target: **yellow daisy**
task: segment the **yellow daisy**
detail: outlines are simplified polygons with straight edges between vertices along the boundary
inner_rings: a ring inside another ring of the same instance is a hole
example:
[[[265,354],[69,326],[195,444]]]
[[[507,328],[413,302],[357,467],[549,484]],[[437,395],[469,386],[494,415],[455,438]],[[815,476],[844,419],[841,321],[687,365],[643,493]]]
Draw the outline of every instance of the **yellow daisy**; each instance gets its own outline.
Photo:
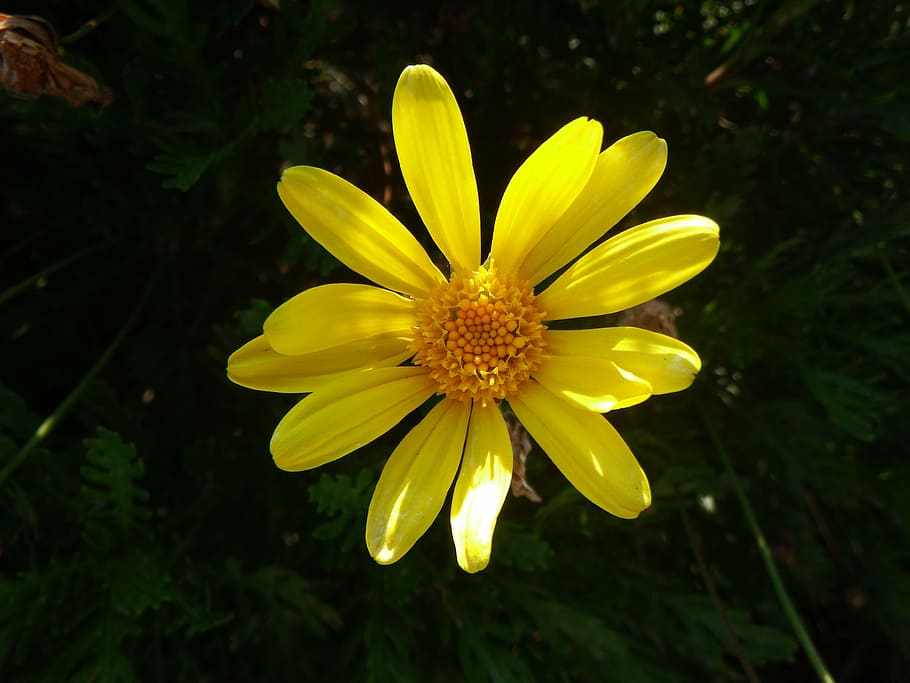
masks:
[[[505,402],[568,480],[593,503],[621,518],[634,518],[651,503],[648,480],[631,451],[602,413],[642,402],[650,396],[687,388],[701,367],[697,353],[677,339],[634,327],[565,330],[547,329],[547,322],[612,313],[643,303],[690,279],[710,263],[718,251],[718,226],[708,218],[690,215],[663,218],[630,228],[588,251],[541,292],[534,287],[570,262],[624,216],[653,188],[666,166],[666,142],[647,131],[629,135],[601,152],[602,126],[595,120],[580,117],[561,128],[523,163],[507,186],[496,216],[490,255],[482,262],[478,194],[465,125],[451,89],[435,69],[422,65],[406,67],[395,89],[392,111],[394,140],[407,189],[430,235],[450,264],[450,275],[442,274],[412,234],[379,203],[337,175],[304,165],[285,170],[278,185],[279,197],[304,229],[344,264],[379,285],[331,284],[308,289],[277,308],[265,322],[263,334],[242,347],[228,359],[228,376],[239,385],[261,390],[309,394],[292,408],[274,430],[270,449],[280,469],[306,470],[340,458],[379,437],[435,394],[442,397],[394,450],[384,468],[369,507],[365,543],[381,565],[399,560],[436,519],[454,479],[451,525],[459,566],[474,573],[489,563],[494,527],[511,482],[512,448],[500,406]]]

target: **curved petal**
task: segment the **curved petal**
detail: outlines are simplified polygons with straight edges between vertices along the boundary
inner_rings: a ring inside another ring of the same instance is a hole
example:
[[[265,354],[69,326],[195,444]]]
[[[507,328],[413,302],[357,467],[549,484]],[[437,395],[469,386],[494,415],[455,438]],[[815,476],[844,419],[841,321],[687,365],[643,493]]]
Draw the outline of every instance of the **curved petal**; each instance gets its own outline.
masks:
[[[624,370],[609,360],[599,357],[552,354],[549,348],[533,378],[551,392],[571,401],[583,408],[600,413],[641,403],[652,395],[652,388],[647,382]]]
[[[533,285],[538,283],[573,259],[611,228],[640,202],[654,187],[665,169],[667,157],[667,143],[652,132],[645,131],[624,137],[600,153],[590,180],[569,208],[530,250],[519,268],[519,276]]]
[[[697,354],[691,347],[676,339],[653,331],[632,327],[614,327],[583,330],[548,330],[546,338],[546,353],[556,356],[589,358],[598,357],[611,362],[621,369],[647,382],[655,395],[683,390],[690,385],[701,368],[701,362]]]
[[[472,411],[463,460],[454,489],[450,519],[458,563],[467,572],[474,573],[485,568],[489,562],[495,524],[510,486],[513,462],[513,452],[508,430],[499,407],[496,403],[490,402],[485,406],[475,401]]]
[[[495,221],[491,252],[491,257],[496,266],[506,272],[515,273],[529,251],[570,206],[588,182],[595,166],[602,141],[602,127],[599,122],[582,117],[564,126],[540,146],[518,169],[506,188]]]
[[[404,437],[385,465],[369,506],[366,530],[366,541],[370,554],[379,564],[390,564],[400,559],[429,527],[441,509],[458,467],[464,444],[471,408],[468,402],[444,399],[434,407],[422,421]]]
[[[618,517],[634,518],[651,503],[651,494],[647,478],[625,442],[603,416],[578,408],[533,382],[527,382],[516,396],[510,397],[509,404],[523,425],[575,488],[595,504]]]
[[[348,374],[303,399],[286,414],[274,431],[270,446],[276,465],[282,469],[292,471],[311,469],[344,456],[383,434],[433,394],[439,386],[429,376],[427,370],[421,367],[394,367],[372,369]]]
[[[332,173],[314,167],[296,166],[285,170],[278,185],[278,193],[285,206],[312,238],[348,267],[382,286],[417,297],[424,296],[444,278],[414,236],[380,204],[358,188]]]
[[[711,220],[702,216],[685,215],[659,219],[629,229],[599,245],[576,262],[537,298],[538,305],[547,312],[546,320],[554,320],[611,313],[643,303],[685,282],[703,270],[714,259],[719,247],[718,226]]]
[[[413,340],[417,302],[385,289],[362,284],[327,284],[306,290],[284,303],[269,315],[264,324],[264,333],[271,347],[281,354],[292,355],[307,354],[359,341],[372,340],[378,341],[395,340],[405,343]]]
[[[472,272],[480,265],[480,219],[478,193],[467,134],[460,110],[451,89],[441,75],[427,65],[408,66],[400,76],[393,98],[392,121],[395,144],[404,180],[413,201],[430,234],[452,266],[453,271]]]
[[[308,393],[321,388],[345,374],[356,370],[397,365],[413,355],[408,343],[397,339],[370,340],[354,342],[335,348],[304,355],[282,355],[273,350],[263,334],[247,343],[228,357],[227,377],[234,383],[252,389],[284,393]]]

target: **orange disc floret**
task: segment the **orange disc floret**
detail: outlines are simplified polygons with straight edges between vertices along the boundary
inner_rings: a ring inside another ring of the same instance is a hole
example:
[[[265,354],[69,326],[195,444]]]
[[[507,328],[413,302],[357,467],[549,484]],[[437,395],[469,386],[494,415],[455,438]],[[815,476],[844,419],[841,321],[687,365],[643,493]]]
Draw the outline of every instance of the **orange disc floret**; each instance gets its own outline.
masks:
[[[544,343],[545,326],[541,322],[545,315],[534,303],[535,296],[527,283],[499,272],[490,261],[475,272],[465,276],[456,274],[446,283],[439,285],[419,309],[417,319],[414,363],[430,368],[430,376],[440,384],[439,393],[461,400],[478,399],[483,403],[506,398],[518,389],[538,367]]]

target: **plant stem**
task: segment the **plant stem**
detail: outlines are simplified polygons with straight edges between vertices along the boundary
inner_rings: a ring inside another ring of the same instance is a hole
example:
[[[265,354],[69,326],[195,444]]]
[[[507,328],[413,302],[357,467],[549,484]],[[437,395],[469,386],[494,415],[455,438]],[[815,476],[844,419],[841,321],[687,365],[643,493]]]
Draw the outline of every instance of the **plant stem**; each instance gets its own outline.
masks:
[[[792,601],[774,562],[766,540],[752,508],[735,472],[728,454],[714,427],[703,411],[702,418],[715,449],[723,463],[736,496],[739,502],[758,547],[759,551],[775,592],[785,613],[817,676],[822,683],[835,683],[835,680],[828,671],[807,630],[804,623]]]
[[[9,462],[0,471],[0,488],[11,474],[21,465],[34,449],[51,433],[58,423],[73,407],[90,384],[105,366],[118,348],[130,330],[138,319],[150,287],[149,285],[140,297],[130,316],[93,365],[79,382],[57,407],[38,427],[27,442]]]
[[[892,284],[908,313],[910,313],[910,296],[904,288],[887,255],[883,244],[880,244],[878,250],[879,258],[889,280]]]
[[[95,245],[73,253],[57,262],[43,269],[23,280],[1,291],[0,292],[0,305],[27,290],[38,282],[43,278],[71,264],[76,261],[101,249],[103,245]]]
[[[117,4],[115,3],[95,17],[89,20],[78,29],[72,33],[62,38],[59,42],[63,45],[71,44],[77,41],[89,33],[94,30],[112,16],[117,9]]]

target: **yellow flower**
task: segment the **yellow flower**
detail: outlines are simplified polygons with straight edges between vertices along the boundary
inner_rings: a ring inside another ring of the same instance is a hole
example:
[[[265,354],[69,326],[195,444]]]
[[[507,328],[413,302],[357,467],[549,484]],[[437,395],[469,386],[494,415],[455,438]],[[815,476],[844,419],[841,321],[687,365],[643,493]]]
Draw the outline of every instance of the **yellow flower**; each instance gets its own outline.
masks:
[[[547,322],[612,313],[643,303],[687,281],[710,263],[718,249],[718,227],[708,218],[689,215],[664,218],[633,227],[591,249],[541,292],[533,288],[570,262],[624,216],[653,188],[666,166],[666,143],[649,131],[629,135],[601,152],[602,128],[599,122],[581,117],[562,127],[523,163],[507,186],[496,216],[490,256],[482,262],[478,195],[466,129],[452,90],[434,69],[421,65],[405,68],[395,90],[392,111],[394,139],[407,189],[430,234],[452,268],[446,278],[411,233],[375,200],[333,173],[303,165],[285,170],[277,189],[281,200],[306,231],[344,264],[379,285],[331,284],[308,289],[277,308],[264,323],[264,334],[243,346],[229,358],[228,375],[237,384],[260,390],[308,394],[279,423],[270,442],[276,465],[290,471],[306,470],[340,458],[380,436],[435,394],[443,397],[401,441],[385,465],[369,507],[365,542],[376,561],[388,565],[403,556],[434,521],[454,480],[451,523],[458,564],[473,573],[488,565],[494,526],[510,485],[513,451],[500,407],[503,400],[569,481],[593,503],[621,518],[634,518],[651,503],[648,481],[630,449],[601,413],[642,402],[652,395],[686,389],[701,366],[693,349],[671,337],[632,327],[571,330],[547,329]]]

